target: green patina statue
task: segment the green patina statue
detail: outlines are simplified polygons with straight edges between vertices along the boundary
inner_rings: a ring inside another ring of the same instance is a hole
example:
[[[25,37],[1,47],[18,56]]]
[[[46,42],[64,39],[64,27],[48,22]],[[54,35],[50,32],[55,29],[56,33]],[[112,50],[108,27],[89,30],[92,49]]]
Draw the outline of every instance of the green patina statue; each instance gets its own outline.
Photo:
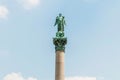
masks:
[[[64,17],[65,19],[64,15],[63,17],[61,13],[58,14],[60,15],[56,17],[56,20],[54,26],[56,26],[57,24],[58,29],[58,33],[59,31],[63,32],[64,30],[64,26],[66,25],[65,21]]]
[[[57,24],[58,30],[56,33],[56,37],[54,39],[53,37],[53,42],[55,46],[55,50],[58,51],[65,51],[65,46],[67,43],[67,39],[68,38],[64,37],[64,26],[66,25],[65,21],[64,16],[63,17],[61,13],[60,12],[59,16],[56,17],[56,20],[54,26],[56,26]]]

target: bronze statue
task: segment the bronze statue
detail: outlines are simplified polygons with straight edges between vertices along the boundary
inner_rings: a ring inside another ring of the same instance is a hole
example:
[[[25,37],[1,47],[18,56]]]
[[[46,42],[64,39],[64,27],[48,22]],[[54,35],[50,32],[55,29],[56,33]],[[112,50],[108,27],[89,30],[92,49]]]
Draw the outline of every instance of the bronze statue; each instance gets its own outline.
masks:
[[[61,12],[59,15],[59,16],[56,17],[56,20],[54,26],[58,25],[57,26],[58,28],[58,32],[61,31],[63,32],[64,31],[64,27],[66,24],[65,19],[64,18],[66,17],[62,16]]]
[[[55,50],[58,51],[65,51],[65,46],[67,43],[67,39],[64,34],[64,26],[66,25],[65,21],[65,17],[61,15],[63,14],[60,13],[59,16],[56,17],[56,20],[54,25],[55,27],[57,24],[58,31],[56,32],[56,36],[57,37],[53,38],[53,42],[55,46]]]

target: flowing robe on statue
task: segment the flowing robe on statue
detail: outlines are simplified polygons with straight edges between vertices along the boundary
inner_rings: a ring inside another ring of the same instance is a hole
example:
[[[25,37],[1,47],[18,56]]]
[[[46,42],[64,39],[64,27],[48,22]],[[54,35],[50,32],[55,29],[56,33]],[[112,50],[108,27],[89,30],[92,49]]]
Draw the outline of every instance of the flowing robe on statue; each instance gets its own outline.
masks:
[[[64,16],[58,17],[57,15],[55,25],[58,25],[58,32],[61,31],[63,32],[64,31],[64,27],[65,23]]]

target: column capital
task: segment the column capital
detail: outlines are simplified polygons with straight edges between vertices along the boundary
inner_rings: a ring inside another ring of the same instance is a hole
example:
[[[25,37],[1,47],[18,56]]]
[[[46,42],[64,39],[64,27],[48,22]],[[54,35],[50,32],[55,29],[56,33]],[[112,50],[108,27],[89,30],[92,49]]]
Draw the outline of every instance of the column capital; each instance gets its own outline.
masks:
[[[65,37],[56,37],[54,38],[53,39],[53,43],[55,46],[55,50],[58,51],[65,51],[65,46],[67,43],[67,38]]]

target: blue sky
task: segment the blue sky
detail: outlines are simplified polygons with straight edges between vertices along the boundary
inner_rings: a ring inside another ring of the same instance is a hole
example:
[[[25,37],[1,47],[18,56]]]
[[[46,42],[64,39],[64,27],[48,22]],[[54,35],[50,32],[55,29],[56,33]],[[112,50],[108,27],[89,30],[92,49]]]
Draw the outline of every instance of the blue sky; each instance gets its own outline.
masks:
[[[67,25],[65,28],[65,35],[68,39],[68,44],[66,45],[65,58],[65,72],[66,80],[119,80],[120,68],[120,30],[120,1],[118,0],[65,0],[9,0],[0,0],[0,80],[54,80],[55,64],[55,53],[54,46],[52,42],[52,38],[56,36],[55,35],[57,28],[53,26],[55,21],[56,16],[61,12],[65,17]]]

